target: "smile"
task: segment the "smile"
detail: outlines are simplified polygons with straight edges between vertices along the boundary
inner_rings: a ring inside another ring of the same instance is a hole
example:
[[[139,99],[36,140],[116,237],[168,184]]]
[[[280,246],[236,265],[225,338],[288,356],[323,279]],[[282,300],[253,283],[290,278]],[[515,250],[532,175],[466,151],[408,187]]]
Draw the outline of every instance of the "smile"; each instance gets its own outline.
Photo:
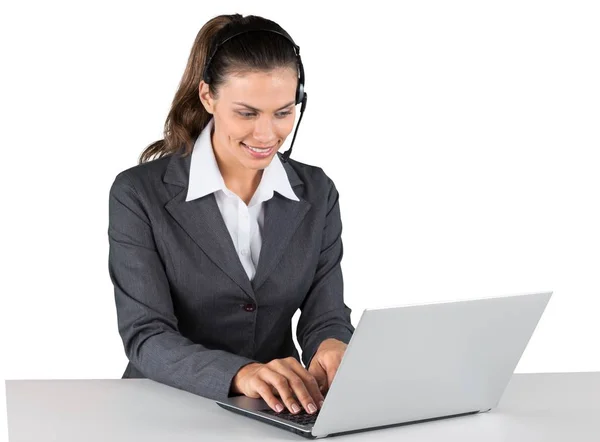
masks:
[[[245,143],[241,142],[240,144],[255,158],[263,158],[269,156],[276,146],[276,144],[270,147],[262,148],[246,145]]]

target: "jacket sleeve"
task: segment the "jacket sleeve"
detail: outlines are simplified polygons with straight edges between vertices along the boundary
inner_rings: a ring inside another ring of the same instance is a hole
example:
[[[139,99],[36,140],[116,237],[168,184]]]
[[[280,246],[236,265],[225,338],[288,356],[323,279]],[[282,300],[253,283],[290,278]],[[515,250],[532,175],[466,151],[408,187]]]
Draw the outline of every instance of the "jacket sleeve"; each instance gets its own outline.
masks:
[[[348,344],[354,331],[351,321],[351,309],[345,305],[343,297],[343,279],[340,265],[343,253],[343,248],[341,236],[342,227],[339,204],[339,195],[333,182],[328,178],[329,186],[326,219],[322,236],[321,250],[317,269],[311,287],[300,308],[301,312],[297,328],[297,337],[302,350],[302,359],[307,369],[320,344],[326,339],[335,338]]]
[[[109,202],[109,274],[114,287],[118,326],[126,354],[131,363],[147,378],[215,400],[226,398],[229,394],[232,379],[241,367],[255,361],[223,350],[209,349],[184,337],[178,330],[178,322],[174,310],[165,268],[157,251],[151,221],[133,185],[123,171],[116,178],[110,189]]]

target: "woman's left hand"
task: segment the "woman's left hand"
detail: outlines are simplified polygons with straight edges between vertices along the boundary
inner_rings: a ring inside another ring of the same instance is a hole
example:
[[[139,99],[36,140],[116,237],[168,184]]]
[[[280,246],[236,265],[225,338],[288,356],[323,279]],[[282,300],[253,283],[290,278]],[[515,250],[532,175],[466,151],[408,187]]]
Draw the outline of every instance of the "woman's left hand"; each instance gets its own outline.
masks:
[[[347,347],[347,344],[334,338],[330,338],[325,340],[321,343],[311,361],[308,372],[313,375],[316,379],[322,394],[325,395],[332,383]]]

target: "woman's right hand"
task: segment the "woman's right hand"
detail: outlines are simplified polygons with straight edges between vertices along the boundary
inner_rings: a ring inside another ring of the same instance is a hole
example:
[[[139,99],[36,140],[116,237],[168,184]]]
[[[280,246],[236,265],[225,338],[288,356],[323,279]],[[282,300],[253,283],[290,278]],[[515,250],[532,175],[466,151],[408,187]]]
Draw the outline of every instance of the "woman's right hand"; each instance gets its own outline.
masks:
[[[312,414],[321,408],[324,398],[319,389],[317,381],[295,358],[290,357],[283,359],[275,359],[266,364],[258,363],[252,363],[242,367],[234,377],[232,382],[231,391],[252,398],[258,398],[262,397],[269,406],[278,413],[282,411],[285,405],[294,415],[301,411],[301,405],[308,413]],[[282,400],[283,404],[277,397]]]

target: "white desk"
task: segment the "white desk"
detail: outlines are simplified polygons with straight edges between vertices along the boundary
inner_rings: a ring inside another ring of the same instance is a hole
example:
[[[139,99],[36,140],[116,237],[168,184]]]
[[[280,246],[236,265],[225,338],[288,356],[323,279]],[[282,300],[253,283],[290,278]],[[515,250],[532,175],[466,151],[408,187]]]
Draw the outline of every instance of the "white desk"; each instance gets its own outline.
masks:
[[[56,441],[71,442],[206,441],[248,441],[252,440],[287,441],[307,440],[292,433],[222,409],[210,400],[145,379],[113,380],[30,380],[6,381],[6,386],[9,438],[9,442]],[[600,441],[600,372],[586,373],[534,374],[515,374],[508,386],[498,408],[486,413],[339,436],[325,440],[428,442],[439,441],[533,442]]]

